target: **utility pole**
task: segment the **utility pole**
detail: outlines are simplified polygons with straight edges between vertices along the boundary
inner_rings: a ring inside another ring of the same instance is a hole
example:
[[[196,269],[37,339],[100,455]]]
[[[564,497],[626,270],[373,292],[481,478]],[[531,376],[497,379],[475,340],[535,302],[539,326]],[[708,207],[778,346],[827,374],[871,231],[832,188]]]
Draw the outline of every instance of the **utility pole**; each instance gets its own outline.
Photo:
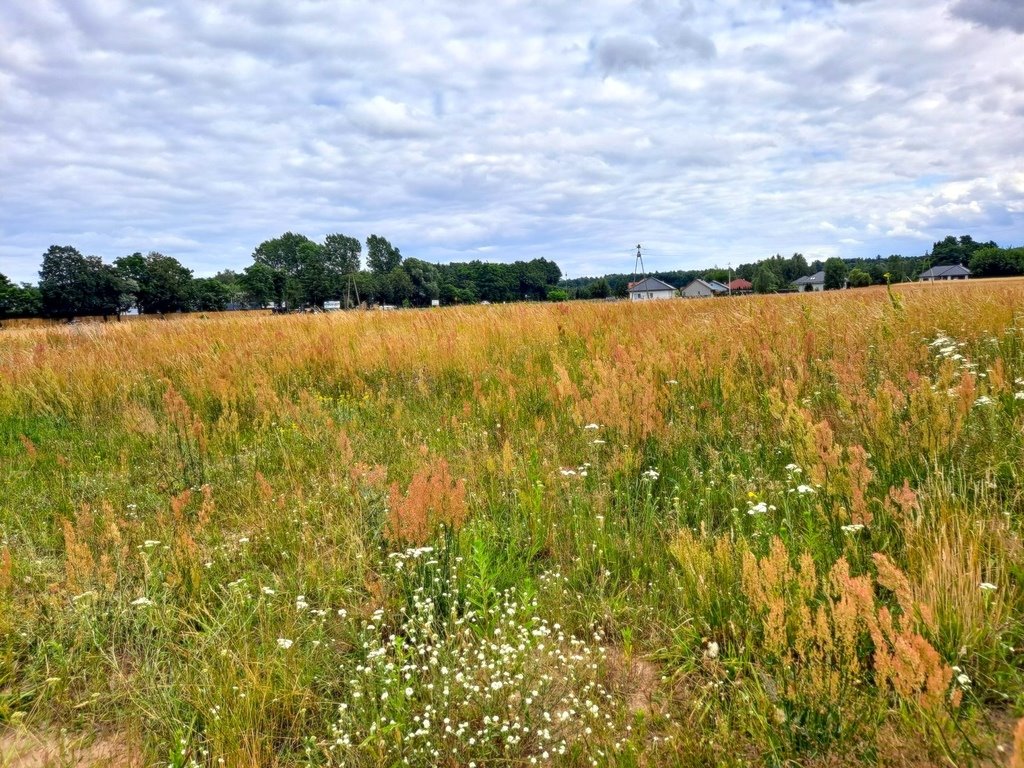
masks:
[[[641,252],[641,244],[637,245],[636,257],[634,266],[633,281],[634,285],[637,281],[637,267],[639,266],[641,277],[646,279],[646,275]]]

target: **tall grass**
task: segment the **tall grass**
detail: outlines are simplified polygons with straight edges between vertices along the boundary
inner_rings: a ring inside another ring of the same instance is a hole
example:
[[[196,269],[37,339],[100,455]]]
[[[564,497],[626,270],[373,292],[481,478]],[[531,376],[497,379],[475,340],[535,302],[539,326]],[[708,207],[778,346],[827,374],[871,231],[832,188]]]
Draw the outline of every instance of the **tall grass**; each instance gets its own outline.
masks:
[[[0,337],[0,717],[13,734],[80,733],[119,741],[146,761],[174,765],[609,764],[969,764],[1012,752],[1009,724],[1024,708],[1024,473],[1024,282],[1007,281],[800,296],[637,304],[514,305],[376,314],[188,317],[160,322],[5,329]]]

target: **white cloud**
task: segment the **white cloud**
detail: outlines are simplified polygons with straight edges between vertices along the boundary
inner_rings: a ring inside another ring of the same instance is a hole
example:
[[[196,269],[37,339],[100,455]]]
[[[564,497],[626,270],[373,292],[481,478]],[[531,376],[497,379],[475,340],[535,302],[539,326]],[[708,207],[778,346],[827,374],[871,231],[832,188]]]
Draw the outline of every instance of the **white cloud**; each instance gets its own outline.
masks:
[[[111,259],[133,250],[164,249],[201,273],[245,266],[255,245],[290,228],[318,238],[329,232],[387,234],[407,255],[430,259],[554,257],[569,274],[631,270],[630,246],[638,241],[652,245],[650,269],[701,266],[802,250],[809,256],[920,253],[948,232],[1017,243],[1024,241],[1024,182],[1013,160],[1024,155],[1024,65],[1020,61],[1020,5],[1012,0],[916,0],[877,2],[601,0],[576,6],[498,0],[483,7],[450,2],[258,3],[237,0],[211,5],[169,0],[157,7],[120,0],[44,0],[0,6],[0,170],[0,271],[20,281],[34,279],[40,255],[51,243],[67,243]]]

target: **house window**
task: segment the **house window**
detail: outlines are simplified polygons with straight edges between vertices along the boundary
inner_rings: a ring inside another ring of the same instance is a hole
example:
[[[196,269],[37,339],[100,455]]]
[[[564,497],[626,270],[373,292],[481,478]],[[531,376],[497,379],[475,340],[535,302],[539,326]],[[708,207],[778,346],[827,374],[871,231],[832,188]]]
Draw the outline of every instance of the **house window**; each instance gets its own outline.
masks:
[[[648,300],[653,298],[653,293],[649,292],[647,295]]]

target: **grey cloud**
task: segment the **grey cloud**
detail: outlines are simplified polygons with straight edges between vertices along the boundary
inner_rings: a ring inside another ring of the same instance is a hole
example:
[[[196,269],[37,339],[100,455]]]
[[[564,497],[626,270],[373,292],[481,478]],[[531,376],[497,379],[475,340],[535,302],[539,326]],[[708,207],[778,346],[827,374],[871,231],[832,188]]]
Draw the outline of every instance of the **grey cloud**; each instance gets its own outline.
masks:
[[[603,72],[620,72],[632,69],[647,69],[654,63],[656,54],[656,46],[647,39],[620,34],[599,39],[594,44],[594,50],[595,56]]]
[[[954,16],[995,29],[1007,28],[1019,33],[1024,33],[1024,5],[1018,0],[958,0],[951,9]]]

